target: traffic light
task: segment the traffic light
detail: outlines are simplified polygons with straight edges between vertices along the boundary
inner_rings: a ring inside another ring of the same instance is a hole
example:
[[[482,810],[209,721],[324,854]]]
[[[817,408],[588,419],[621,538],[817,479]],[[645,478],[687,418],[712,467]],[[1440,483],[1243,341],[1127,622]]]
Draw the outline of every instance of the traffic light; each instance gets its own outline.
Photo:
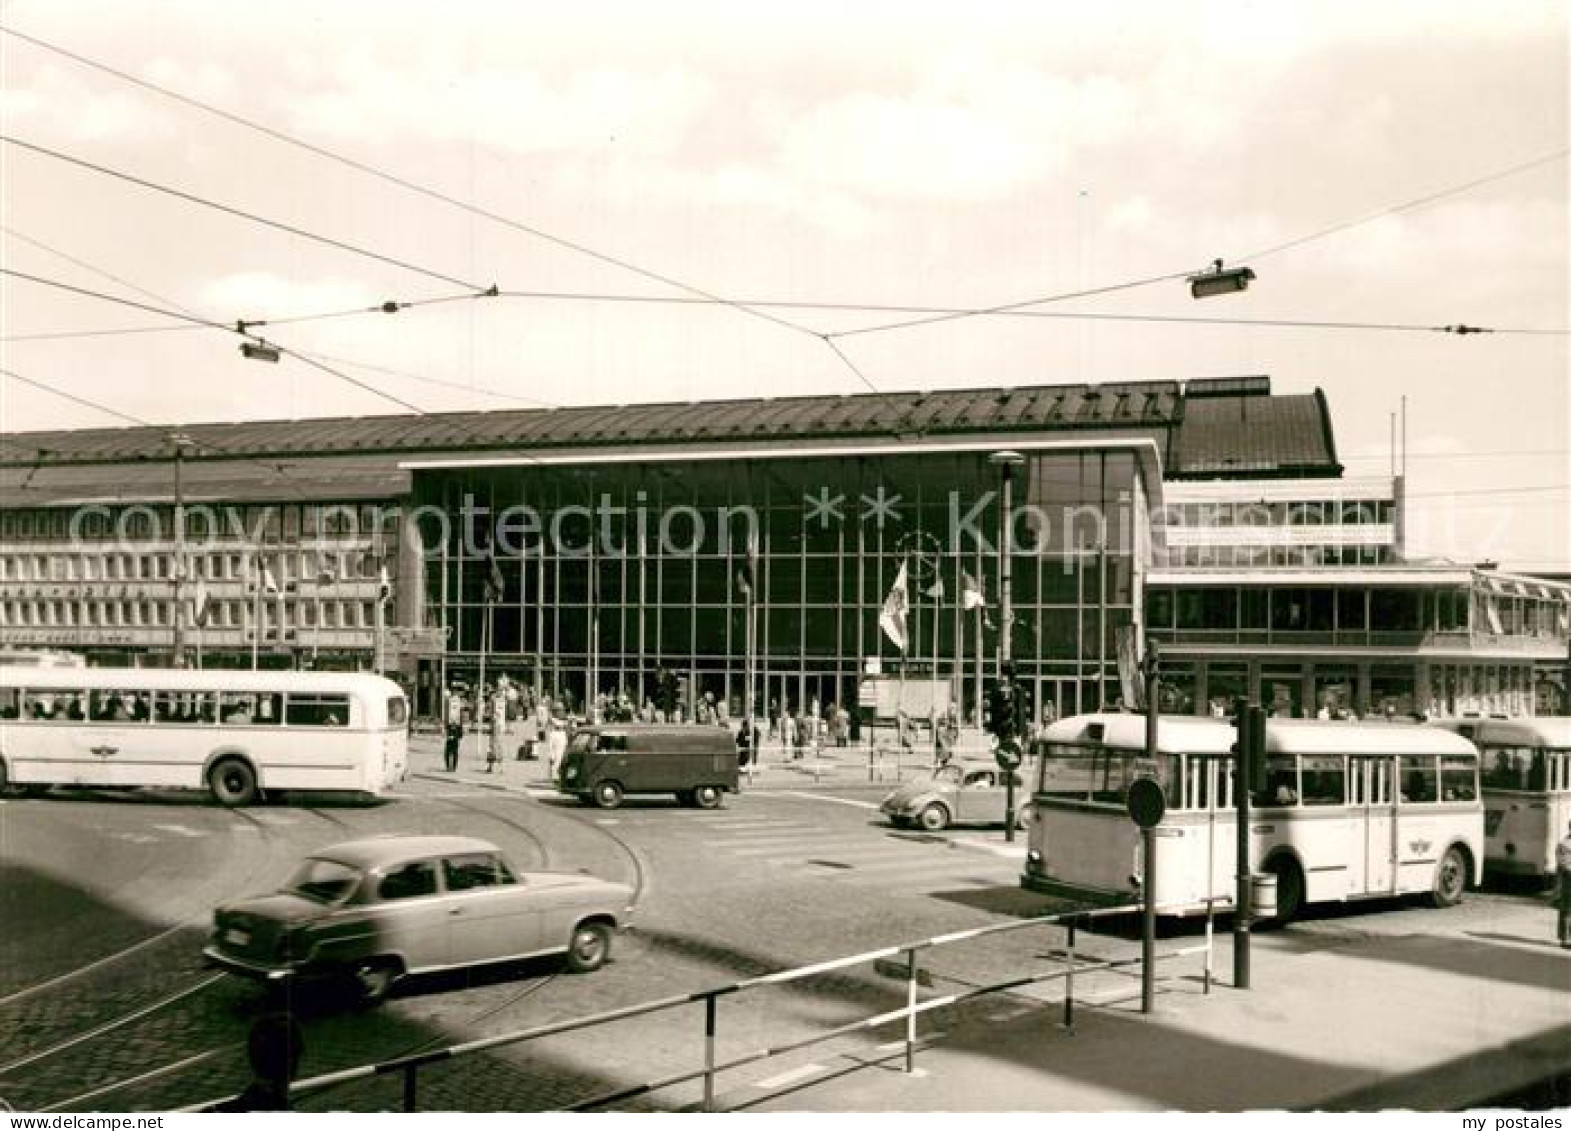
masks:
[[[1017,708],[1017,689],[1013,681],[1001,681],[993,687],[989,695],[987,725],[988,731],[996,737],[1001,744],[1014,741],[1018,733],[1019,723]]]
[[[1258,793],[1266,789],[1266,738],[1265,715],[1262,706],[1242,698],[1235,701],[1235,709],[1232,721],[1236,734],[1232,751],[1238,759],[1239,772],[1237,778],[1249,793]]]

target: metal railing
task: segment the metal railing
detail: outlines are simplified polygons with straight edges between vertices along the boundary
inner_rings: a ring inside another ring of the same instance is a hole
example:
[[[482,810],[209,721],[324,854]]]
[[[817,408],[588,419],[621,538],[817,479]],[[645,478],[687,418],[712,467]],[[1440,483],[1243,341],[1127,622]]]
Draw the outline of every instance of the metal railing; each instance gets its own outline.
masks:
[[[1073,1032],[1076,975],[1141,965],[1143,958],[1101,959],[1077,951],[1077,932],[1094,920],[1140,914],[1140,903],[1070,911],[954,932],[742,980],[721,986],[662,998],[562,1022],[522,1030],[337,1071],[293,1082],[288,1089],[289,1103],[352,1083],[396,1075],[402,1077],[402,1110],[419,1111],[419,1070],[482,1052],[696,1004],[704,1006],[704,1050],[702,1066],[596,1095],[558,1110],[585,1112],[700,1079],[703,1083],[702,1111],[714,1111],[716,1079],[720,1074],[859,1032],[905,1021],[904,1046],[905,1072],[914,1072],[918,1016],[985,996],[1057,980],[1063,981],[1062,1026]],[[763,987],[778,986],[864,964],[894,966],[894,958],[903,958],[907,1002],[903,1007],[823,1030],[806,1038],[756,1049],[720,1062],[717,1058],[720,999]],[[1064,947],[1048,953],[1062,961],[1048,970],[920,1000],[917,988],[930,977],[916,962],[919,953],[992,935],[1057,924],[1064,929]],[[1213,981],[1214,916],[1217,910],[1231,905],[1228,899],[1212,899],[1203,904],[1159,905],[1158,913],[1190,912],[1203,905],[1206,914],[1203,943],[1153,954],[1155,962],[1197,954],[1204,954],[1203,992],[1209,995]],[[178,1110],[203,1112],[228,1101],[222,1098]]]

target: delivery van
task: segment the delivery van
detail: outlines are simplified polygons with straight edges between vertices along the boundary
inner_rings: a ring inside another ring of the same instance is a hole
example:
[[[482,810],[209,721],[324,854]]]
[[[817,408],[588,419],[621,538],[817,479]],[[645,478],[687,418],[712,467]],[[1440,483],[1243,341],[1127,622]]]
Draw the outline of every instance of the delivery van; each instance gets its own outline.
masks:
[[[671,793],[682,804],[711,810],[721,805],[724,793],[737,791],[739,761],[734,738],[729,728],[717,726],[616,724],[589,728],[576,733],[571,740],[558,771],[556,787],[561,792],[609,810],[618,806],[626,795]]]

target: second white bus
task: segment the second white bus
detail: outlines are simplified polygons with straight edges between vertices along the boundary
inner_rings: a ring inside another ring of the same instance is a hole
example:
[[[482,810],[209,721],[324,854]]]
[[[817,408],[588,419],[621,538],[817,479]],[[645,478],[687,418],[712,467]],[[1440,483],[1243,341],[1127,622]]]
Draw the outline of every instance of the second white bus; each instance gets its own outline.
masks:
[[[1419,726],[1269,720],[1267,727],[1267,788],[1251,797],[1250,871],[1276,875],[1278,920],[1292,919],[1304,904],[1427,892],[1438,906],[1452,905],[1482,876],[1484,833],[1477,751],[1466,739],[1444,730]],[[1104,903],[1132,898],[1143,870],[1139,831],[1125,809],[1126,788],[1137,776],[1155,777],[1169,800],[1166,816],[1158,827],[1155,897],[1161,905],[1202,910],[1207,902],[1232,898],[1236,887],[1236,814],[1233,782],[1235,729],[1225,720],[1163,716],[1154,763],[1144,757],[1144,717],[1130,714],[1099,714],[1066,718],[1050,725],[1040,743],[1030,847],[1021,886],[1044,893]]]
[[[53,786],[79,786],[207,789],[220,804],[248,805],[270,790],[344,791],[376,798],[407,773],[407,701],[397,683],[371,674],[131,668],[0,668],[0,788],[39,792]]]
[[[1552,880],[1556,871],[1556,846],[1571,824],[1571,717],[1542,717],[1513,719],[1469,718],[1438,720],[1436,725],[1456,731],[1473,742],[1480,750],[1485,818],[1485,868],[1503,874]]]

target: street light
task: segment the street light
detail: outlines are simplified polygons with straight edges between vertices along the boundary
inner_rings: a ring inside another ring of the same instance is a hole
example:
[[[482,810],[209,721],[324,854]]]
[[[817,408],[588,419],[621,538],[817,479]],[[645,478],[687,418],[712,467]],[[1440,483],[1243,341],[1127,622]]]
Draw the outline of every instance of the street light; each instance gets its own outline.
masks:
[[[172,629],[173,665],[177,667],[185,667],[185,611],[183,597],[183,586],[185,569],[183,496],[182,473],[185,452],[196,445],[188,436],[179,432],[171,432],[166,438],[174,449],[174,561],[171,573],[174,611]]]
[[[1025,462],[1025,457],[1016,451],[1004,450],[989,454],[988,462],[1002,471],[1002,506],[1000,516],[999,574],[1001,621],[998,649],[998,682],[995,691],[1008,686],[1011,699],[1014,691],[1011,657],[1012,611],[1011,582],[1012,496],[1013,469]],[[1014,766],[1005,763],[1018,752],[1018,743],[1012,735],[999,734],[998,762],[1005,772],[1005,840],[1014,841],[1015,821],[1014,790]],[[1010,721],[1018,723],[1018,703],[1011,703]]]
[[[1222,259],[1215,259],[1211,269],[1188,277],[1193,298],[1199,299],[1244,291],[1256,276],[1250,267],[1224,268]]]

